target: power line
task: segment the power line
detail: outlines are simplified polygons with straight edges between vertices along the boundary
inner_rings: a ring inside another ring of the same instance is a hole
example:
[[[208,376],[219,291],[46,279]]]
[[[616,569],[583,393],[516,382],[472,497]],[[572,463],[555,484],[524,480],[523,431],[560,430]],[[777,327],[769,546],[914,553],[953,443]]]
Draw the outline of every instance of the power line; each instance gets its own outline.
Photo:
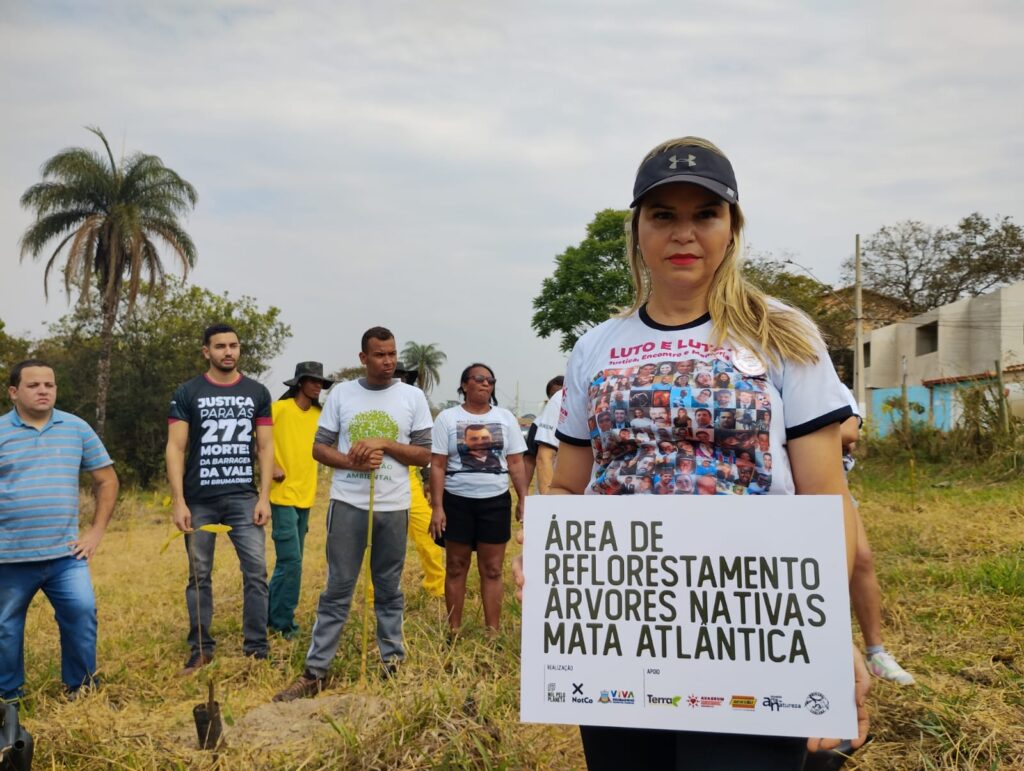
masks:
[[[856,310],[828,284],[820,279],[808,268],[788,257],[781,261],[785,264],[790,264],[799,268],[808,274],[813,280],[826,289],[843,305],[849,310],[856,315]]]

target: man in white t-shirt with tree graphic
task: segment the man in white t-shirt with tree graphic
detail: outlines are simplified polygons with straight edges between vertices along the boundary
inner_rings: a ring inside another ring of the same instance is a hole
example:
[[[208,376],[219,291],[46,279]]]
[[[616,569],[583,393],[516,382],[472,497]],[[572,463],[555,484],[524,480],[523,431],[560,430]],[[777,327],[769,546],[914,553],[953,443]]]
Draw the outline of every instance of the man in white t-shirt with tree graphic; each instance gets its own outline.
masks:
[[[335,469],[327,518],[327,585],[321,595],[303,675],[273,698],[277,701],[289,701],[321,691],[346,621],[367,542],[369,508],[373,508],[373,527],[370,559],[378,642],[384,674],[392,676],[405,656],[402,634],[404,602],[400,581],[405,559],[410,499],[409,466],[425,466],[430,460],[432,418],[423,391],[394,379],[398,354],[393,334],[384,327],[373,327],[363,334],[359,357],[366,371],[365,377],[334,386],[322,411],[312,453],[319,462]]]

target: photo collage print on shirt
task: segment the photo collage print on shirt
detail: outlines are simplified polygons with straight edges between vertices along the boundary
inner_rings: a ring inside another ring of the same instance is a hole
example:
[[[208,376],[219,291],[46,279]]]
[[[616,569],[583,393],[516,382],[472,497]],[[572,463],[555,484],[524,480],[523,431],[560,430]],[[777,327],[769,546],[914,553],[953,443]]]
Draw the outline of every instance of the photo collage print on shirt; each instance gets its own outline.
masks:
[[[605,369],[592,380],[588,392],[588,422],[598,470],[592,486],[593,492],[604,494],[765,494],[770,490],[772,470],[770,443],[771,403],[764,377],[750,377],[736,371],[724,351],[711,360],[692,358]]]

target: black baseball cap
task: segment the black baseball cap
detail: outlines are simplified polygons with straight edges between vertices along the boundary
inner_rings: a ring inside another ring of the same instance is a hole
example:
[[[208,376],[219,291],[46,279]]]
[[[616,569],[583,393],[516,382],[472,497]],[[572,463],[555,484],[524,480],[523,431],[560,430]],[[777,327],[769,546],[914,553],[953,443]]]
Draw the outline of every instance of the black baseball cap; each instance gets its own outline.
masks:
[[[736,203],[738,199],[737,186],[733,169],[727,158],[703,147],[685,145],[668,148],[643,162],[638,171],[634,186],[631,208],[636,207],[643,196],[653,189],[662,185],[679,182],[698,185],[713,192],[729,203]]]

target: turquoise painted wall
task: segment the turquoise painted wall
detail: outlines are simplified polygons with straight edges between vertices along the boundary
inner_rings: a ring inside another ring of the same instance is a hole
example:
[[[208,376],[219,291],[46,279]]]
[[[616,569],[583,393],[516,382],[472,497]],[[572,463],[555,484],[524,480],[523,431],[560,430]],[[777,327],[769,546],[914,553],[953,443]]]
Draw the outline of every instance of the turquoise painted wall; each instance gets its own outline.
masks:
[[[924,413],[918,414],[911,410],[911,421],[920,424],[927,424],[929,420],[928,409],[931,404],[933,426],[944,431],[950,430],[959,416],[959,407],[957,401],[957,392],[962,388],[989,384],[992,381],[973,381],[966,384],[943,384],[930,388],[923,386],[908,386],[908,402],[915,402],[924,408]],[[900,421],[899,411],[885,413],[884,404],[890,398],[900,399],[901,388],[889,388],[887,389],[874,389],[870,390],[871,410],[874,429],[878,435],[884,436],[893,430],[893,421]]]

